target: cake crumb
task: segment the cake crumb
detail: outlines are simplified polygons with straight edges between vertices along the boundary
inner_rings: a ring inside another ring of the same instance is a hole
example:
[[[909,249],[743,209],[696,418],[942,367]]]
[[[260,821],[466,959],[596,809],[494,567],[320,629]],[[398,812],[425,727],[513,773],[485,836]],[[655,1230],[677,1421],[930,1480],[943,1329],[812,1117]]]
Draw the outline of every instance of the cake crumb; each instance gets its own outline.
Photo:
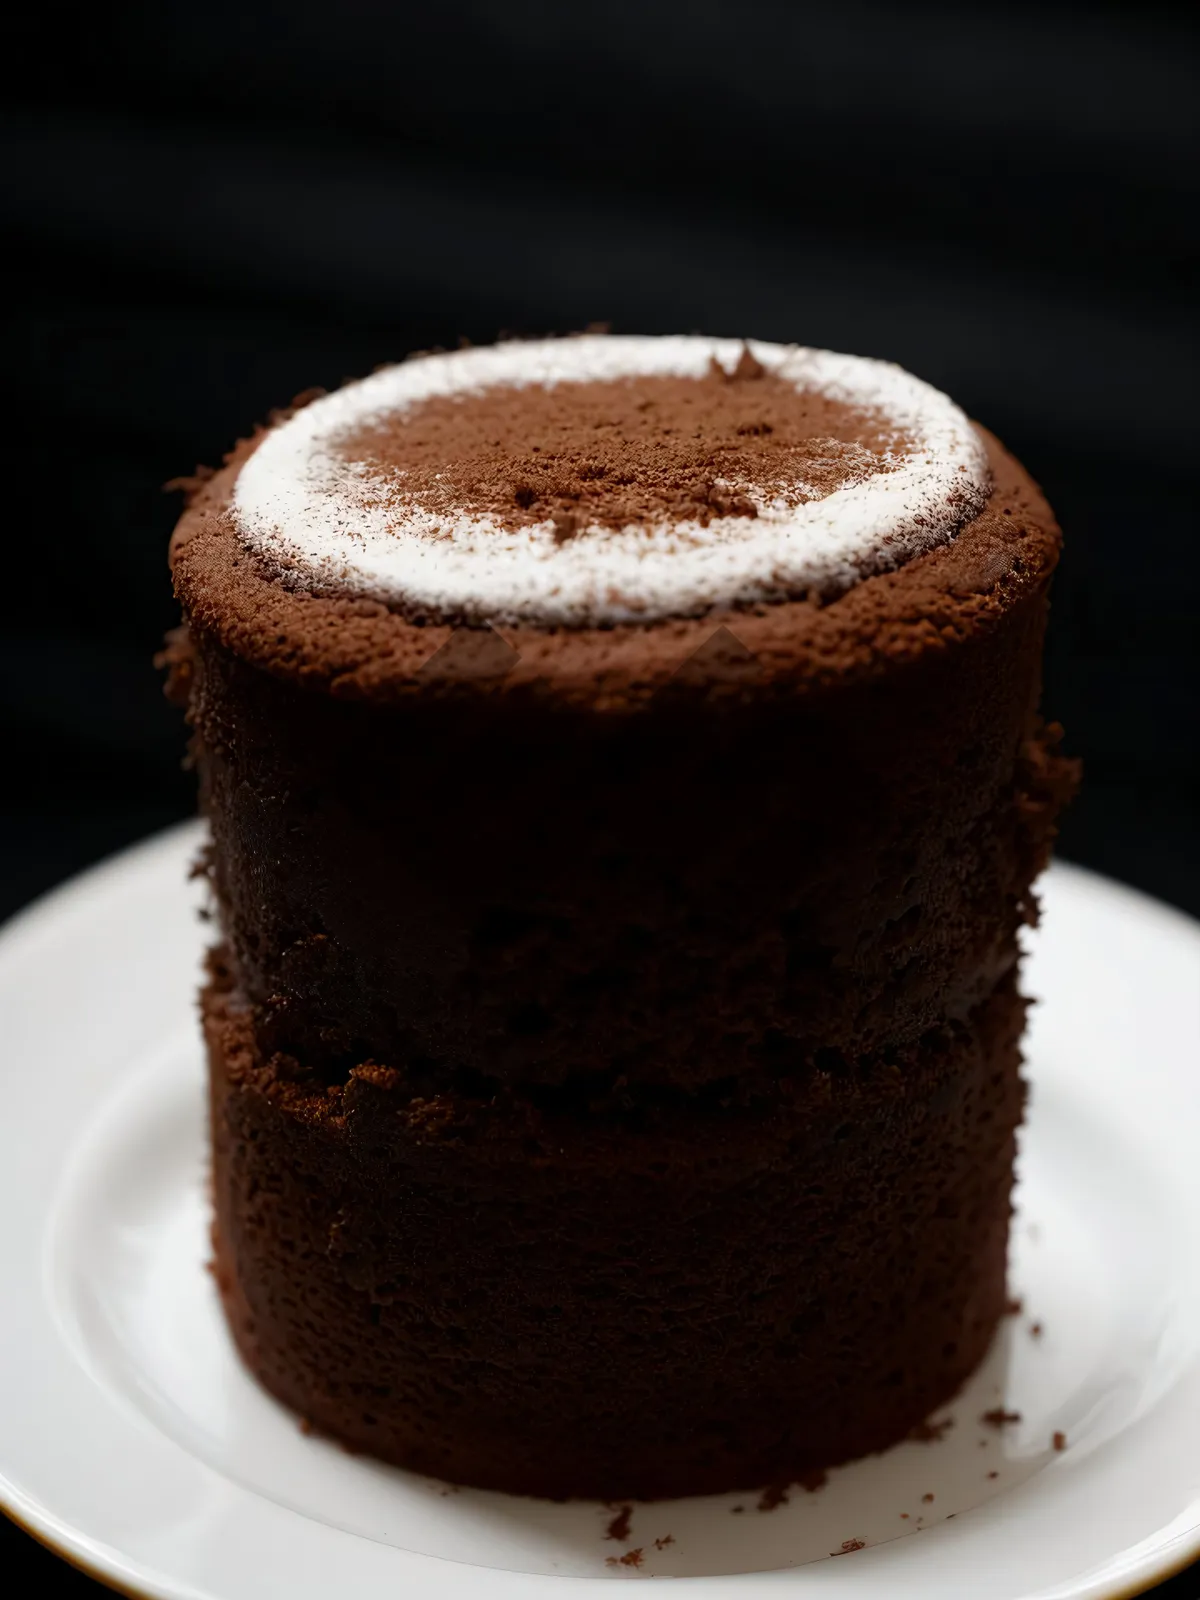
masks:
[[[307,1437],[312,1435],[314,1431],[314,1426],[310,1418],[302,1415],[299,1419],[299,1430],[301,1434]]]
[[[1030,1336],[1036,1340],[1041,1338],[1044,1330],[1041,1322],[1035,1320],[1030,1327]]]
[[[986,1425],[998,1429],[1008,1425],[1020,1423],[1022,1419],[1021,1414],[1016,1411],[1009,1411],[1002,1407],[996,1407],[984,1413],[980,1420]]]
[[[673,1535],[668,1534],[660,1538],[654,1539],[655,1548],[660,1551],[664,1549],[675,1542]]]
[[[831,1557],[851,1553],[865,1548],[865,1540],[855,1538],[843,1541],[841,1547],[838,1551],[830,1552]]]
[[[743,348],[731,375],[734,379],[743,381],[760,379],[766,375],[766,368],[752,354],[747,343],[743,340]]]
[[[616,1512],[608,1523],[605,1534],[606,1539],[622,1542],[628,1542],[630,1535],[631,1520],[633,1512],[633,1504],[619,1504],[614,1506],[610,1504],[609,1509]]]
[[[1005,1307],[1005,1315],[1014,1316],[1020,1315],[1023,1310],[1023,1300],[1018,1297],[1009,1297],[1006,1302]]]
[[[904,1512],[906,1513],[900,1513],[901,1520],[909,1520],[909,1515],[911,1514]]]
[[[954,1419],[952,1415],[936,1421],[928,1419],[917,1424],[911,1429],[908,1438],[915,1442],[941,1442],[948,1430],[954,1426]]]
[[[821,1467],[802,1474],[793,1479],[769,1485],[762,1491],[757,1508],[761,1512],[767,1512],[789,1503],[789,1491],[793,1484],[807,1493],[816,1493],[828,1483],[828,1473]]]
[[[936,1497],[933,1492],[927,1492],[922,1495],[922,1503],[932,1503]]]
[[[1061,1431],[1054,1431],[1052,1438],[1052,1445],[1055,1452],[1060,1452],[1066,1449],[1067,1443],[1067,1438],[1065,1433]]]
[[[994,1480],[999,1477],[999,1471],[992,1469],[994,1470],[989,1471],[987,1475],[988,1479]]]
[[[636,1547],[619,1556],[610,1556],[606,1558],[606,1565],[613,1568],[621,1566],[632,1568],[640,1568],[644,1562],[644,1553],[642,1547]]]
[[[710,357],[708,369],[710,377],[727,382],[738,382],[753,381],[765,377],[767,369],[751,352],[747,343],[743,341],[742,350],[734,367],[730,369],[725,368],[715,357]]]
[[[744,1505],[738,1504],[731,1508],[731,1514],[740,1514],[744,1513],[745,1509]]]
[[[786,1482],[767,1486],[763,1491],[757,1506],[758,1512],[767,1512],[772,1511],[778,1507],[789,1503],[788,1489],[790,1485]]]

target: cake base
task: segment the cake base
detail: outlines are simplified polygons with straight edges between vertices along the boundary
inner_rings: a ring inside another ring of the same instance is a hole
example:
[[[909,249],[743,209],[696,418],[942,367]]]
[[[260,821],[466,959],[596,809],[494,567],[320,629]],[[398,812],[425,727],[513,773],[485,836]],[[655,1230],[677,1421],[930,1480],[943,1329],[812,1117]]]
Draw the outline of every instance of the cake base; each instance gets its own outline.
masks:
[[[211,1076],[217,1274],[230,1326],[245,1364],[265,1387],[318,1430],[388,1462],[462,1484],[557,1498],[667,1498],[789,1481],[895,1443],[953,1395],[984,1355],[1003,1310],[1015,1132],[1023,1108],[1018,1047],[1025,1009],[1012,973],[967,1016],[927,1032],[917,1044],[774,1087],[773,1096],[740,1102],[732,1089],[601,1110],[509,1094],[414,1099],[397,1070],[367,1062],[334,1086],[311,1081],[292,1058],[260,1054],[249,1009],[218,958],[202,1000]]]

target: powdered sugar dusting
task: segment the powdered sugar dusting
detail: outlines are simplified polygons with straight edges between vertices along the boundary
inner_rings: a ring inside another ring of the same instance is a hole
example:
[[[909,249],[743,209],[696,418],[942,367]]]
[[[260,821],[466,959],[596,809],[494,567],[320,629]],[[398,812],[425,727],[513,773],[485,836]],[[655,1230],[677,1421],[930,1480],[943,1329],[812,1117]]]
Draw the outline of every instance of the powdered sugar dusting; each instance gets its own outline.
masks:
[[[272,563],[281,581],[315,591],[369,596],[423,617],[572,626],[644,621],[817,592],[829,596],[947,541],[986,501],[989,485],[984,447],[964,414],[946,396],[892,364],[808,348],[711,338],[585,336],[559,340],[509,343],[417,359],[385,370],[315,402],[270,432],[240,471],[233,498],[233,514],[245,545]],[[780,379],[879,417],[898,442],[882,463],[865,451],[862,472],[820,498],[800,480],[771,495],[750,493],[757,513],[609,528],[584,527],[565,543],[551,520],[507,528],[487,514],[453,508],[433,510],[406,499],[366,461],[346,458],[345,441],[381,417],[397,418],[432,397],[469,394],[492,388],[602,381],[658,375],[703,379],[713,361],[732,371],[745,350]]]

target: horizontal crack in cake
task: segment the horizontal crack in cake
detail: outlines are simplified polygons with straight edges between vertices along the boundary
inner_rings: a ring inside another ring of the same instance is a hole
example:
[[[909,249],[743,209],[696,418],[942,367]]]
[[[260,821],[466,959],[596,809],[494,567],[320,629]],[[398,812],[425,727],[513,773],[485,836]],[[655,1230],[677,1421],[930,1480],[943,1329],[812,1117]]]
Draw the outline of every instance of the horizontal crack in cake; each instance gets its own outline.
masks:
[[[194,488],[171,551],[186,626],[167,651],[194,732],[221,933],[202,1002],[211,1073],[218,1274],[233,1334],[251,1371],[318,1428],[387,1460],[467,1483],[562,1497],[688,1494],[778,1481],[892,1444],[953,1393],[982,1357],[1003,1309],[1014,1138],[1022,1107],[1017,937],[1075,772],[1038,716],[1042,639],[1059,534],[1046,503],[1021,467],[943,395],[889,364],[812,350],[716,339],[583,337],[422,356],[279,416]]]

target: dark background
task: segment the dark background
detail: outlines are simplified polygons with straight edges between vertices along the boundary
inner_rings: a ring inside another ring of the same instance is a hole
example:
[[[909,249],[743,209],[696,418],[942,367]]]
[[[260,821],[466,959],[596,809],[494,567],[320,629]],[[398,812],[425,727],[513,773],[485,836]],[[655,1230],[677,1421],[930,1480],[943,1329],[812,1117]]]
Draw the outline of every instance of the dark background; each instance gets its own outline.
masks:
[[[1087,767],[1087,786],[1064,826],[1063,853],[1200,913],[1200,856],[1194,824],[1200,765],[1193,723],[1199,676],[1195,498],[1196,32],[1166,7],[1062,4],[888,5],[846,0],[819,10],[784,0],[558,0],[446,5],[158,0],[95,14],[85,29],[66,8],[44,4],[9,31],[4,66],[5,347],[11,359],[5,582],[0,588],[0,736],[9,759],[0,797],[0,912],[10,911],[69,872],[190,810],[192,785],[179,769],[182,736],[148,662],[174,613],[163,555],[177,505],[159,486],[220,454],[274,405],[422,347],[610,322],[616,331],[703,331],[809,343],[893,358],[945,389],[1005,438],[1046,487],[1069,536],[1054,605],[1045,702]]]

